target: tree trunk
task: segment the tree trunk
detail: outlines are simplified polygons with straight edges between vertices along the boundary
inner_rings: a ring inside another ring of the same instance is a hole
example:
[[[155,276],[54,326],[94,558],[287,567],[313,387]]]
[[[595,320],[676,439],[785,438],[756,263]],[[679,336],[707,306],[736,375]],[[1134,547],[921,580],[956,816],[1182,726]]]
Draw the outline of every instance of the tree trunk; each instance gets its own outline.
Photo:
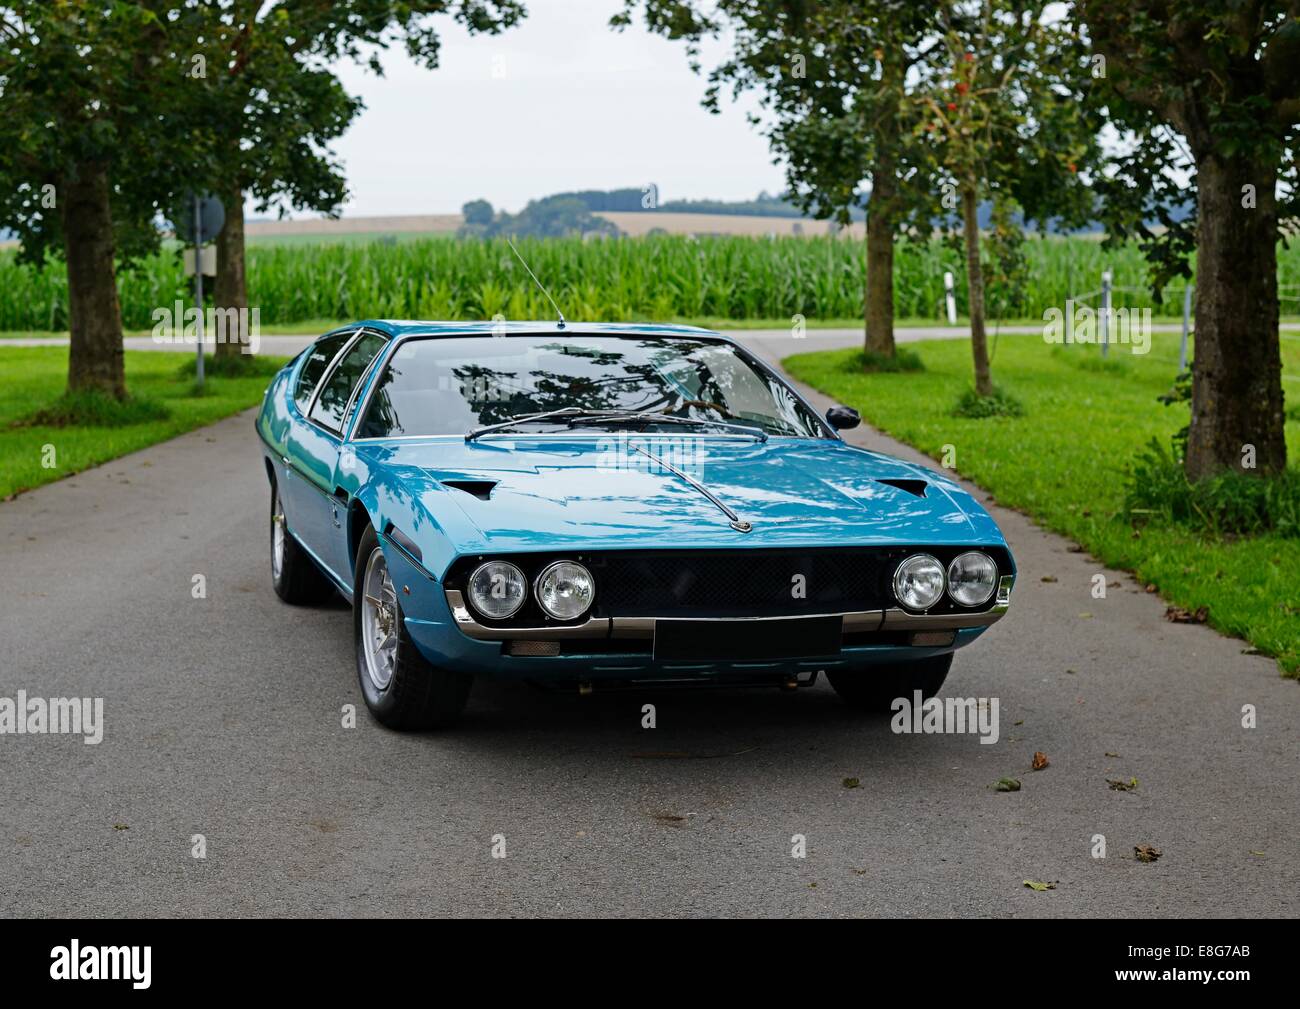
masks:
[[[889,357],[895,356],[893,271],[894,249],[894,222],[891,210],[896,182],[891,158],[881,157],[873,174],[872,191],[867,205],[866,238],[865,349],[868,353]]]
[[[67,391],[72,392],[99,391],[120,399],[126,397],[122,325],[114,265],[114,244],[108,175],[103,165],[79,164],[74,178],[65,179],[58,191],[67,265],[70,341]]]
[[[1276,158],[1228,161],[1210,153],[1197,160],[1198,211],[1195,338],[1191,421],[1184,469],[1191,480],[1199,480],[1228,469],[1259,473],[1280,473],[1286,463],[1277,284]],[[1254,186],[1255,208],[1243,207],[1243,185]]]
[[[967,258],[968,295],[975,388],[976,394],[983,397],[991,396],[993,392],[988,357],[984,315],[984,287],[980,255],[980,240],[978,224],[978,189],[973,181],[962,186],[961,194],[963,218],[963,227]]]
[[[221,193],[226,212],[225,225],[215,241],[218,263],[213,295],[215,309],[220,310],[235,310],[233,318],[241,322],[246,319],[248,306],[246,280],[245,227],[242,191],[236,187]],[[242,354],[249,334],[227,324],[225,328],[226,339],[216,342],[214,353],[217,358],[232,357]],[[234,342],[236,334],[241,342]]]

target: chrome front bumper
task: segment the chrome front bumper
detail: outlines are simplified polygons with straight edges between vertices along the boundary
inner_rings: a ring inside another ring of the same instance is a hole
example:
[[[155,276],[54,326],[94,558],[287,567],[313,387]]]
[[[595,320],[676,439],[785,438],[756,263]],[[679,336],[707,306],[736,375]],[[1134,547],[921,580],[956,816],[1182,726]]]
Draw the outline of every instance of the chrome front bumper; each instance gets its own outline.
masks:
[[[456,626],[470,638],[487,641],[527,640],[538,641],[585,639],[653,639],[657,620],[664,619],[733,624],[756,621],[814,619],[838,616],[843,617],[843,634],[853,634],[886,631],[920,632],[970,629],[986,627],[998,621],[1008,610],[1013,577],[1005,576],[1001,579],[993,609],[978,612],[941,614],[912,613],[897,607],[853,612],[771,617],[615,617],[589,618],[580,624],[524,627],[500,627],[481,624],[474,617],[459,590],[445,589],[445,595]]]

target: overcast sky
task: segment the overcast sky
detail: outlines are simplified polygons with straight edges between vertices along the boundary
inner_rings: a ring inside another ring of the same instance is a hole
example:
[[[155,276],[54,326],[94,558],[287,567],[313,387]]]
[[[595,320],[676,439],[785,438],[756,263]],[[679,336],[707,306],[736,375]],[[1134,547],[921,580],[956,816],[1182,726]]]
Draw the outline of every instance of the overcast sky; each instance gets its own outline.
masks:
[[[421,70],[396,49],[387,52],[383,79],[349,63],[338,70],[346,88],[364,99],[367,107],[335,147],[344,162],[351,193],[345,216],[458,212],[469,199],[481,198],[514,213],[532,198],[576,189],[609,189],[658,183],[661,200],[688,198],[749,199],[764,189],[776,193],[783,188],[783,171],[773,164],[765,141],[745,118],[753,100],[724,104],[721,115],[710,115],[699,106],[707,83],[689,70],[684,45],[653,36],[637,25],[618,33],[607,27],[610,16],[621,8],[620,0],[525,0],[529,15],[520,26],[499,36],[470,36],[447,18],[442,29],[442,61],[438,71]],[[706,49],[704,68],[715,65]]]

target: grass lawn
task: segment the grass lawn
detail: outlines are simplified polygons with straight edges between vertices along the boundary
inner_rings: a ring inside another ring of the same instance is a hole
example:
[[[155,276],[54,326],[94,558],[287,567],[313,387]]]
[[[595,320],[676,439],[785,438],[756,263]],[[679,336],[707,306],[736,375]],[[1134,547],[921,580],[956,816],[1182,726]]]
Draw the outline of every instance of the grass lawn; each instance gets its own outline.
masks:
[[[182,377],[178,370],[188,358],[180,354],[127,350],[125,360],[128,388],[131,394],[163,408],[165,417],[122,426],[104,427],[70,426],[26,426],[21,420],[54,403],[65,390],[68,352],[63,347],[0,348],[0,387],[5,391],[0,403],[0,500],[210,423],[259,403],[269,380],[266,373],[237,378],[209,377],[202,396],[193,395],[193,377]],[[284,358],[258,358],[265,371],[273,371],[284,363]],[[52,455],[46,446],[53,446],[53,467],[42,465]]]
[[[971,384],[970,348],[967,341],[931,341],[907,345],[925,362],[921,372],[863,374],[851,367],[855,350],[802,354],[784,360],[789,373],[853,408],[878,428],[938,459],[946,444],[955,448],[955,469],[995,495],[998,502],[1031,515],[1044,526],[1072,538],[1108,566],[1134,571],[1142,582],[1156,585],[1164,599],[1192,611],[1208,606],[1209,623],[1222,632],[1241,637],[1278,660],[1284,674],[1300,678],[1300,595],[1294,576],[1300,568],[1300,539],[1270,535],[1233,539],[1210,538],[1181,527],[1146,527],[1137,532],[1119,517],[1131,462],[1153,435],[1164,444],[1188,419],[1187,403],[1164,407],[1155,398],[1169,389],[1177,366],[1178,334],[1153,334],[1152,352],[1144,358],[1114,351],[1104,366],[1095,347],[1051,347],[1037,335],[999,337],[992,367],[995,382],[1024,403],[1023,418],[957,419],[949,414],[960,393]],[[1300,339],[1283,336],[1284,386],[1291,404],[1300,401]],[[1300,414],[1291,406],[1286,430],[1290,460],[1300,460]]]

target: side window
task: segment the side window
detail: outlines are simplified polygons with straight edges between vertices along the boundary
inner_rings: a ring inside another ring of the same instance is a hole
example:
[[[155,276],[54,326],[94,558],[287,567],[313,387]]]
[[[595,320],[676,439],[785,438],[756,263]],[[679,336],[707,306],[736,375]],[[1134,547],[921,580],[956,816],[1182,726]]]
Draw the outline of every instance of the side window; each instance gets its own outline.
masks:
[[[294,394],[294,400],[300,412],[306,412],[312,394],[329,364],[356,330],[352,330],[323,337],[307,352],[307,358],[300,371]]]
[[[343,357],[332,373],[327,377],[319,395],[311,410],[310,418],[328,429],[337,433],[342,429],[344,414],[354,389],[370,364],[385,344],[385,338],[375,333],[365,333]]]

